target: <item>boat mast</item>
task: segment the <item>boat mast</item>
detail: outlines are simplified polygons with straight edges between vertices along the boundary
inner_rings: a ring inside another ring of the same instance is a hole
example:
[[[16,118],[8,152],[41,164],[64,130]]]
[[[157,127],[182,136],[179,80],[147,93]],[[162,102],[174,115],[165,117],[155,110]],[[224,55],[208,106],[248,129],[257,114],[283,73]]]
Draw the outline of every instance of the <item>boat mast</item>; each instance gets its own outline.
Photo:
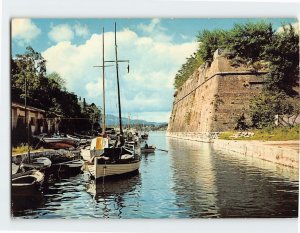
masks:
[[[120,130],[120,134],[123,135],[122,125],[121,112],[121,108],[120,93],[119,78],[118,65],[118,61],[117,46],[116,29],[116,21],[115,24],[115,61],[116,67],[117,81],[118,95],[118,99],[119,115],[119,122]]]
[[[102,128],[102,134],[103,136],[106,130],[106,119],[105,102],[105,67],[113,66],[111,65],[105,65],[105,61],[106,62],[104,58],[104,26],[102,32],[103,32],[102,37],[102,65],[96,65],[92,67],[101,67],[102,69],[102,74],[103,80],[102,84],[103,88],[103,111]]]
[[[25,102],[24,100],[25,108],[25,121],[27,133],[27,151],[28,161],[30,164],[30,147],[29,132],[29,123],[27,117],[28,119],[27,108],[27,91],[28,87],[27,82],[27,77],[25,73]]]
[[[105,113],[106,115],[105,110],[105,68],[104,51],[104,26],[102,32],[103,33],[102,36],[102,63],[103,69],[102,69],[103,85],[103,111],[102,128],[102,135],[104,135],[106,131],[106,124]]]

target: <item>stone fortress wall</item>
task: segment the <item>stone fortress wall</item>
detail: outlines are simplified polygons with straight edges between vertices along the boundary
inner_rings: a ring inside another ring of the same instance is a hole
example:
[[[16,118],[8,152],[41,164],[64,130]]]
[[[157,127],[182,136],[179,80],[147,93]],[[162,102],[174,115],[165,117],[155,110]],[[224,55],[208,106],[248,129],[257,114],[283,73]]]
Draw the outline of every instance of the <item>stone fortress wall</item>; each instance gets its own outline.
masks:
[[[172,112],[170,118],[167,133],[169,136],[184,133],[206,134],[212,132],[220,132],[234,129],[236,125],[236,121],[243,113],[247,119],[249,111],[249,103],[252,98],[261,92],[264,81],[264,75],[267,71],[254,71],[244,66],[235,67],[231,65],[230,61],[217,50],[214,55],[214,59],[209,68],[207,65],[199,67],[187,81],[175,92]]]

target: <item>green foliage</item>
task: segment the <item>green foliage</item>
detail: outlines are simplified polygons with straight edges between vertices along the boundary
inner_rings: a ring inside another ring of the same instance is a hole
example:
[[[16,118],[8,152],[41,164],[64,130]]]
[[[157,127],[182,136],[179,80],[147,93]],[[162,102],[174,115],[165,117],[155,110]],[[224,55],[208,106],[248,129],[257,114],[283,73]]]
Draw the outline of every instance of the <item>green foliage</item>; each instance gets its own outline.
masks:
[[[272,42],[265,46],[264,57],[269,63],[269,72],[266,77],[265,87],[262,93],[252,101],[251,110],[251,114],[253,126],[258,127],[265,127],[269,125],[274,125],[275,115],[295,115],[299,114],[299,99],[297,96],[298,92],[294,91],[293,87],[297,86],[297,82],[299,77],[299,36],[295,32],[291,24],[290,26],[285,26],[283,32],[273,34]]]
[[[93,103],[90,105],[86,105],[83,110],[83,115],[88,121],[91,125],[92,126],[91,129],[92,130],[94,129],[95,123],[100,122],[101,114],[101,112],[99,108]]]
[[[66,86],[65,88],[66,82],[63,78],[61,78],[59,74],[55,72],[53,72],[48,75],[47,76],[49,82],[52,88],[66,91]]]
[[[274,33],[271,25],[264,22],[260,22],[256,23],[235,24],[233,28],[229,31],[225,40],[226,47],[231,53],[231,57],[238,57],[252,62],[262,60],[264,59],[265,47],[269,45],[272,41]]]
[[[209,64],[212,62],[214,53],[217,49],[221,49],[225,51],[225,55],[229,57],[233,66],[246,65],[255,71],[263,69],[269,71],[266,77],[266,82],[262,93],[253,99],[250,106],[251,112],[252,126],[260,128],[274,125],[274,121],[275,115],[294,115],[299,113],[299,104],[295,103],[300,101],[297,97],[298,93],[293,88],[298,85],[299,75],[299,36],[295,31],[291,25],[283,25],[283,32],[275,32],[270,24],[262,21],[255,23],[237,24],[231,29],[226,31],[217,29],[212,31],[204,30],[198,34],[197,39],[199,43],[199,47],[196,53],[188,59],[175,76],[175,81],[174,86],[178,89],[191,75],[194,71],[201,63],[205,62]],[[245,119],[237,119],[237,128],[246,128]]]
[[[174,84],[175,88],[178,88],[183,85],[184,82],[192,75],[196,68],[197,68],[202,64],[202,60],[200,58],[197,54],[193,54],[193,55],[186,59],[186,64],[185,62],[177,73],[175,77],[175,81]]]
[[[243,113],[241,116],[236,119],[236,125],[235,130],[245,130],[249,128],[248,123],[247,125],[246,119]]]
[[[62,121],[60,125],[60,132],[72,133],[71,132],[90,129],[90,123],[85,124],[84,122],[89,121],[90,117],[89,113],[82,112],[76,95],[67,91],[65,85],[65,81],[58,73],[54,72],[46,76],[46,61],[41,54],[35,51],[31,47],[27,47],[25,53],[23,54],[16,55],[16,57],[11,59],[11,86],[12,102],[25,103],[25,80],[27,84],[27,105],[34,107],[40,108],[46,111],[46,117],[52,118],[58,116],[62,118]],[[13,140],[18,141],[15,143],[26,140],[23,136],[24,127],[19,126],[13,134]],[[97,108],[95,105],[93,108]]]
[[[260,128],[271,126],[275,126],[275,115],[289,115],[293,114],[294,110],[296,110],[291,101],[288,97],[284,92],[274,92],[266,91],[261,93],[258,97],[254,98],[250,103],[250,112],[252,120],[253,127]]]
[[[254,23],[237,24],[230,30],[226,30],[216,29],[211,31],[205,30],[198,33],[197,40],[199,43],[199,47],[197,51],[194,55],[187,59],[186,63],[180,68],[175,77],[174,87],[177,89],[189,78],[196,68],[204,62],[211,63],[213,59],[213,55],[216,50],[219,49],[227,51],[229,57],[233,59],[239,63],[244,62],[242,63],[248,62],[252,63],[263,59],[265,54],[265,47],[272,42],[272,40],[274,33],[271,25],[263,22]]]
[[[251,131],[253,134],[253,136],[243,137],[244,136],[239,137],[235,137],[238,133],[237,131],[233,131],[223,132],[219,135],[219,139],[230,140],[255,140],[274,141],[278,141],[295,140],[299,140],[299,134],[300,136],[299,128],[300,130],[300,126],[299,124],[292,127],[285,126],[279,127],[267,127],[262,129],[258,129]]]
[[[292,89],[296,85],[299,78],[299,35],[295,33],[295,31],[291,25],[287,26],[283,27],[283,32],[276,33],[273,37],[272,43],[270,43],[266,46],[264,58],[270,62],[269,70],[269,74],[267,76],[267,89],[274,91],[283,90],[287,95],[292,96],[298,94]]]
[[[199,33],[197,37],[197,41],[199,42],[199,48],[197,52],[201,60],[210,63],[212,62],[214,52],[218,49],[224,49],[226,48],[226,44],[227,32],[223,30],[217,29],[216,29],[212,31],[206,30],[204,30]]]

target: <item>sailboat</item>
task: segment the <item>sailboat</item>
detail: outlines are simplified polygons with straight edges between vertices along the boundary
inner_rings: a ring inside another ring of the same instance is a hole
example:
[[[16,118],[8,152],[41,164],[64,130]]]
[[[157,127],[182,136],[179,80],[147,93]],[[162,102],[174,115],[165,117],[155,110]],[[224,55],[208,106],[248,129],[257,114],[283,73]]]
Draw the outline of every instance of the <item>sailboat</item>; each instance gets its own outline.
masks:
[[[92,139],[90,150],[90,164],[88,165],[91,175],[96,179],[112,176],[122,175],[137,172],[140,166],[140,154],[136,153],[135,145],[130,146],[125,146],[125,142],[123,133],[121,117],[121,111],[120,92],[119,79],[118,62],[130,62],[127,60],[118,60],[117,51],[116,26],[115,22],[115,61],[104,61],[104,28],[103,31],[103,39],[102,37],[103,47],[102,65],[103,77],[103,125],[102,136]],[[118,94],[119,123],[120,127],[120,133],[116,141],[115,145],[110,146],[108,139],[105,133],[105,78],[104,76],[105,62],[114,62],[116,67]]]

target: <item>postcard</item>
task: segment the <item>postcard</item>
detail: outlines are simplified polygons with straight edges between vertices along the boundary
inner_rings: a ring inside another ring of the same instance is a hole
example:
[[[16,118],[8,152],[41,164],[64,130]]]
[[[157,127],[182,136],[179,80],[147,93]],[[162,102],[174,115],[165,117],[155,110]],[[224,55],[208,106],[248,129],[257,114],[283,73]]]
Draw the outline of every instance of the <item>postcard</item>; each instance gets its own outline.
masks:
[[[216,218],[298,218],[299,178],[299,21],[295,18],[16,18],[11,19],[10,89],[11,93],[11,218],[16,219],[190,219]]]

